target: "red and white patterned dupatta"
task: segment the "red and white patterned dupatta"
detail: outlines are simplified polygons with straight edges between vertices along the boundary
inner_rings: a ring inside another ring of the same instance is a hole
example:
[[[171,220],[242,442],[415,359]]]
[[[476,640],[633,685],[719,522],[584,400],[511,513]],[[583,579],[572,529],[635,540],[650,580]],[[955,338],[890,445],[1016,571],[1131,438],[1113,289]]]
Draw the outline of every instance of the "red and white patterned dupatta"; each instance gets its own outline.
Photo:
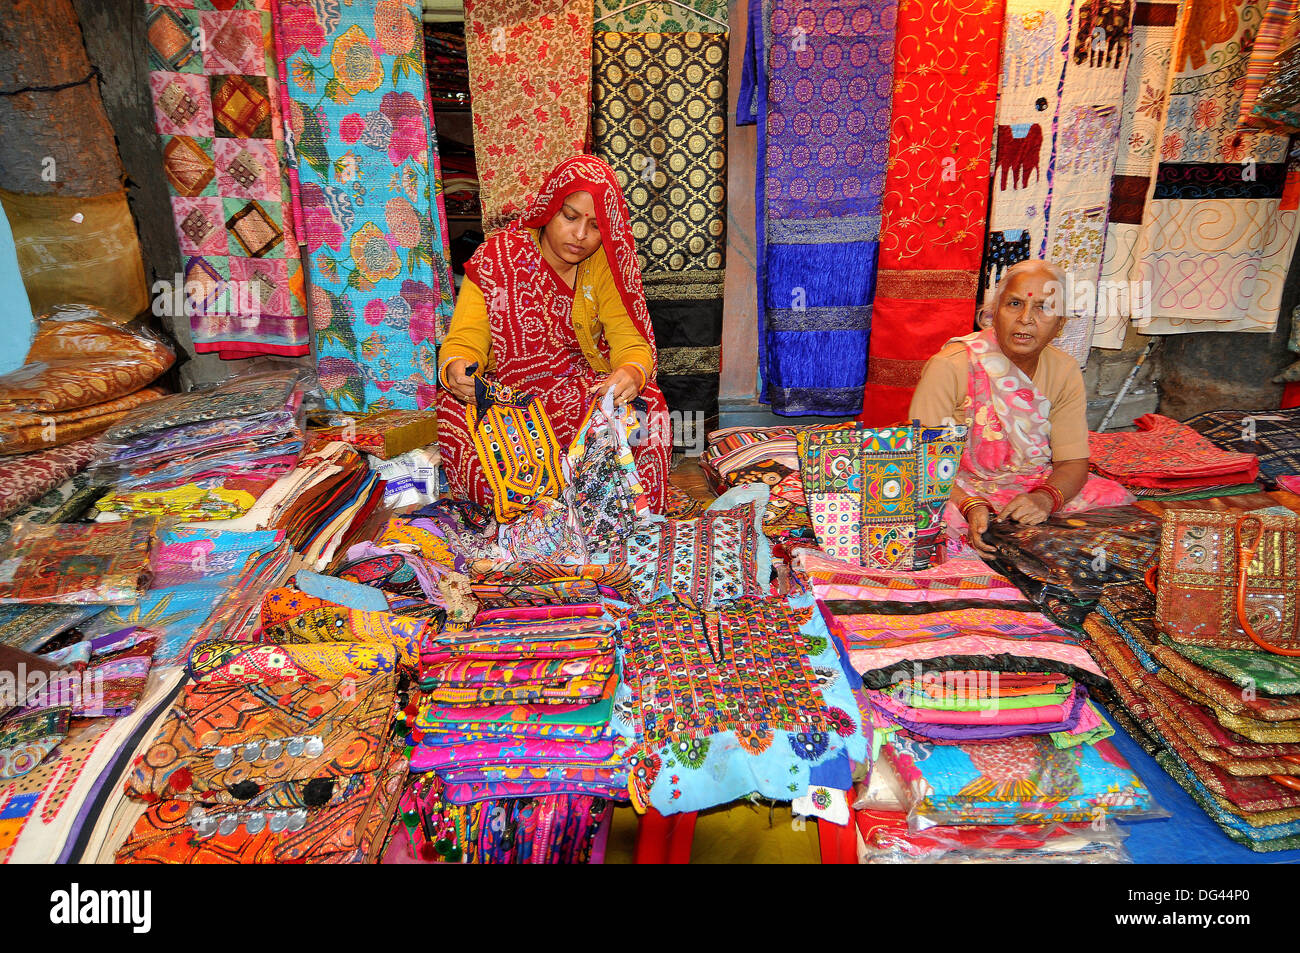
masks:
[[[569,194],[583,190],[592,195],[604,250],[625,307],[634,325],[656,354],[654,334],[645,299],[626,203],[612,168],[601,159],[581,154],[559,163],[521,218],[490,236],[466,265],[466,276],[480,288],[488,307],[494,360],[493,379],[541,399],[558,442],[567,448],[591,404],[586,390],[607,371],[594,369],[584,356],[573,326],[572,311],[575,294],[584,294],[585,287],[569,288],[544,260],[531,230],[545,227]],[[465,407],[446,390],[439,391],[438,404],[441,451],[453,494],[490,506],[492,492],[484,478],[465,421]],[[651,439],[632,449],[637,471],[655,512],[662,512],[671,452],[662,423],[650,428]],[[642,393],[653,419],[667,421],[667,405],[650,369]],[[603,338],[596,338],[597,349],[608,364],[609,350]]]

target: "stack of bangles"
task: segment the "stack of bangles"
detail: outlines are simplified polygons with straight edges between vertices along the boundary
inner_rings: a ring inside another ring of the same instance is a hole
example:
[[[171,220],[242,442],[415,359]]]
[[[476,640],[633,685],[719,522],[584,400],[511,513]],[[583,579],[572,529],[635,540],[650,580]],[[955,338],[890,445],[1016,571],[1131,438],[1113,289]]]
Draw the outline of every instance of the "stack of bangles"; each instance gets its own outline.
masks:
[[[1033,488],[1030,492],[1043,492],[1049,495],[1053,501],[1050,511],[1050,513],[1055,513],[1063,507],[1065,501],[1063,495],[1059,489],[1049,483],[1045,482]]]
[[[977,507],[986,507],[991,513],[993,509],[992,504],[984,498],[977,496],[969,496],[959,505],[958,509],[963,519],[968,523],[970,522],[970,511]]]

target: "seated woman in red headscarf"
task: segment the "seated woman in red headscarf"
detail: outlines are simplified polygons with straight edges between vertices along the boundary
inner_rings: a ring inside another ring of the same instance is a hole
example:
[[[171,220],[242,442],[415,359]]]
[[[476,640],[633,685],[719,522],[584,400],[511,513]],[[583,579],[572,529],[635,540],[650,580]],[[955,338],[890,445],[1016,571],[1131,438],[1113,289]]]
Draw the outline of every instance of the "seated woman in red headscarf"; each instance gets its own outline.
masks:
[[[493,493],[482,471],[466,421],[465,403],[474,399],[474,381],[466,370],[476,364],[478,374],[540,399],[560,447],[569,445],[593,401],[612,390],[616,404],[626,404],[639,395],[649,407],[648,438],[632,448],[636,469],[654,512],[662,512],[671,452],[666,435],[667,406],[655,381],[656,351],[625,201],[612,168],[593,156],[575,156],[558,165],[522,217],[491,236],[466,264],[466,275],[440,355],[440,389],[437,402],[440,447],[452,494],[490,507]]]

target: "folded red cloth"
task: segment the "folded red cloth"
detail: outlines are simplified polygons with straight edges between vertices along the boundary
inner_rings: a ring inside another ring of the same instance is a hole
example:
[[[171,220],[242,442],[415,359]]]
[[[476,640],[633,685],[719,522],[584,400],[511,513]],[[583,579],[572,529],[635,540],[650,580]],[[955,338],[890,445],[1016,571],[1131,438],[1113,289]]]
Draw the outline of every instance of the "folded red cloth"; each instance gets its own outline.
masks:
[[[1136,432],[1108,434],[1089,433],[1090,466],[1096,472],[1130,486],[1175,489],[1253,482],[1258,473],[1259,464],[1256,455],[1219,449],[1206,438],[1182,423],[1157,414],[1147,414],[1135,419]]]

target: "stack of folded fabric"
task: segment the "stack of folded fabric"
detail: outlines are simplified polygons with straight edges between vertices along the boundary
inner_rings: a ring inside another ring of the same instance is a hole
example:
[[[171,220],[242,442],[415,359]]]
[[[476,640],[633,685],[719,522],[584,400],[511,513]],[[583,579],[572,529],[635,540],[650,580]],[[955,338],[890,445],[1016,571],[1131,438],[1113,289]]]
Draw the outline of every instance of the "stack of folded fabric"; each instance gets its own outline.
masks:
[[[450,151],[442,157],[444,194],[448,215],[463,217],[471,217],[481,215],[481,202],[479,181],[472,154],[462,155]]]
[[[1157,762],[1198,802],[1231,839],[1258,852],[1300,848],[1300,676],[1300,661],[1271,653],[1181,644],[1162,632],[1156,617],[1156,599],[1142,583],[1109,587],[1096,612],[1085,621],[1092,652],[1113,683],[1114,695],[1108,702],[1115,717],[1152,752]]]
[[[1272,479],[1292,490],[1300,487],[1300,407],[1252,412],[1233,410],[1212,411],[1185,420],[1185,425],[1196,431],[1221,450],[1246,454],[1254,454],[1258,457],[1260,478]]]
[[[86,306],[64,308],[42,318],[23,367],[0,378],[0,454],[19,454],[54,448],[98,434],[129,416],[134,410],[165,397],[165,390],[152,385],[176,360],[170,348],[147,332],[130,332],[116,325],[96,309]]]
[[[1001,862],[1050,861],[1112,861],[1125,859],[1119,848],[1124,833],[1114,822],[1160,816],[1160,809],[1139,777],[1108,738],[1061,749],[1042,734],[979,742],[934,743],[898,733],[882,746],[881,761],[899,780],[906,814],[894,813],[884,831],[876,831],[867,841],[867,861],[930,861],[942,841],[956,842],[966,859]],[[873,858],[872,849],[886,853]]]
[[[146,628],[129,627],[105,635],[79,642],[55,655],[61,666],[67,668],[72,659],[74,669],[44,682],[39,691],[29,695],[23,707],[30,708],[67,704],[73,717],[117,717],[129,714],[135,709],[145,688],[157,643],[157,635]]]
[[[844,641],[850,663],[870,689],[886,689],[920,673],[968,672],[1061,674],[1081,685],[1104,685],[1104,677],[1076,635],[1061,628],[1024,597],[1011,580],[980,561],[954,559],[920,572],[866,570],[805,550],[794,559],[796,569],[808,578],[832,631]]]
[[[0,676],[26,692],[17,706],[0,713],[0,840],[0,863],[76,862],[81,835],[96,824],[102,812],[119,802],[120,776],[141,736],[146,736],[168,706],[183,674],[179,667],[159,667],[151,663],[155,635],[147,629],[129,628],[94,639],[75,641],[55,650],[51,641],[41,657],[0,651]],[[31,675],[45,672],[36,687]],[[27,671],[15,670],[15,661]]]
[[[216,525],[238,531],[281,530],[309,567],[319,569],[329,565],[337,553],[346,552],[349,546],[360,540],[368,522],[382,504],[383,483],[358,453],[346,443],[335,441],[307,453],[296,467],[263,490],[260,497],[243,516]]]
[[[985,537],[998,550],[997,567],[1058,623],[1079,631],[1085,617],[1092,611],[1106,586],[1141,578],[1157,561],[1162,521],[1135,506],[1121,506],[1067,515],[1052,515],[1044,523],[1030,526],[1007,522],[993,522]]]
[[[626,787],[626,770],[609,724],[613,694],[618,682],[615,663],[615,623],[597,603],[563,606],[501,609],[481,612],[470,630],[430,637],[422,651],[419,686],[425,694],[412,734],[419,746],[412,760],[412,770],[438,772],[450,800],[461,804],[492,797],[576,793],[615,797]]]
[[[1254,454],[1221,449],[1188,425],[1157,414],[1148,414],[1134,419],[1137,432],[1089,435],[1091,469],[1101,475],[1117,481],[1141,498],[1165,500],[1197,499],[1255,491],[1260,462]]]
[[[174,363],[174,352],[149,334],[123,331],[92,308],[65,308],[41,322],[24,367],[0,378],[0,518],[6,518],[39,500],[82,472],[100,454],[95,436],[165,396],[165,391],[153,384]]]
[[[872,728],[885,760],[872,768],[901,779],[895,786],[908,794],[905,807],[860,798],[862,808],[892,810],[864,835],[869,860],[932,860],[952,849],[973,858],[1046,857],[1062,846],[1042,826],[1093,823],[1098,805],[1122,815],[1145,808],[1145,790],[1128,769],[1109,770],[1116,754],[1104,741],[1113,732],[1090,699],[1089,689],[1104,687],[1106,678],[1075,636],[1057,626],[1008,579],[979,561],[954,559],[918,572],[866,570],[806,550],[795,557],[796,569],[810,584],[832,633],[844,641],[851,666],[861,675],[873,711]],[[907,809],[916,817],[910,828],[980,826],[984,833],[936,832],[931,837],[949,837],[950,847],[912,837],[904,822]],[[1001,762],[1008,765],[998,780],[1019,783],[974,790],[981,772],[970,767]],[[1098,801],[1115,782],[1135,800]],[[1113,853],[1113,841],[1083,851]],[[1060,777],[1048,788],[1045,775],[1060,770]],[[1010,832],[1026,835],[1026,839],[997,840]]]
[[[299,412],[304,388],[295,370],[246,376],[209,390],[172,395],[134,413],[101,436],[98,466],[113,481],[113,491],[96,504],[105,519],[147,514],[167,515],[190,521],[231,519],[246,513],[275,480],[293,469],[303,448],[303,438]]]
[[[355,863],[377,861],[388,833],[406,775],[406,761],[394,747],[394,717],[408,705],[402,667],[413,658],[424,628],[357,616],[356,611],[337,606],[328,620],[313,618],[296,625],[263,630],[257,643],[214,640],[197,644],[189,658],[189,682],[128,777],[126,795],[148,805],[115,855],[119,863]]]
[[[312,417],[312,429],[317,436],[331,441],[338,440],[348,443],[358,450],[382,460],[390,460],[410,451],[437,443],[438,437],[436,417],[432,411],[387,410],[369,414],[324,414]]]
[[[598,604],[481,610],[471,629],[429,636],[421,653],[419,688],[425,692],[409,736],[415,747],[410,770],[429,774],[421,789],[408,793],[408,852],[427,860],[545,862],[582,862],[591,857],[593,839],[627,789],[627,765],[621,753],[626,743],[611,726],[613,697],[620,680],[616,670],[615,620]],[[527,823],[519,817],[530,797],[536,810],[550,817],[549,827],[525,850]],[[502,845],[486,828],[503,831],[502,817],[520,833]],[[582,835],[556,839],[547,832],[568,827]],[[487,811],[488,803],[499,805],[500,811]]]

